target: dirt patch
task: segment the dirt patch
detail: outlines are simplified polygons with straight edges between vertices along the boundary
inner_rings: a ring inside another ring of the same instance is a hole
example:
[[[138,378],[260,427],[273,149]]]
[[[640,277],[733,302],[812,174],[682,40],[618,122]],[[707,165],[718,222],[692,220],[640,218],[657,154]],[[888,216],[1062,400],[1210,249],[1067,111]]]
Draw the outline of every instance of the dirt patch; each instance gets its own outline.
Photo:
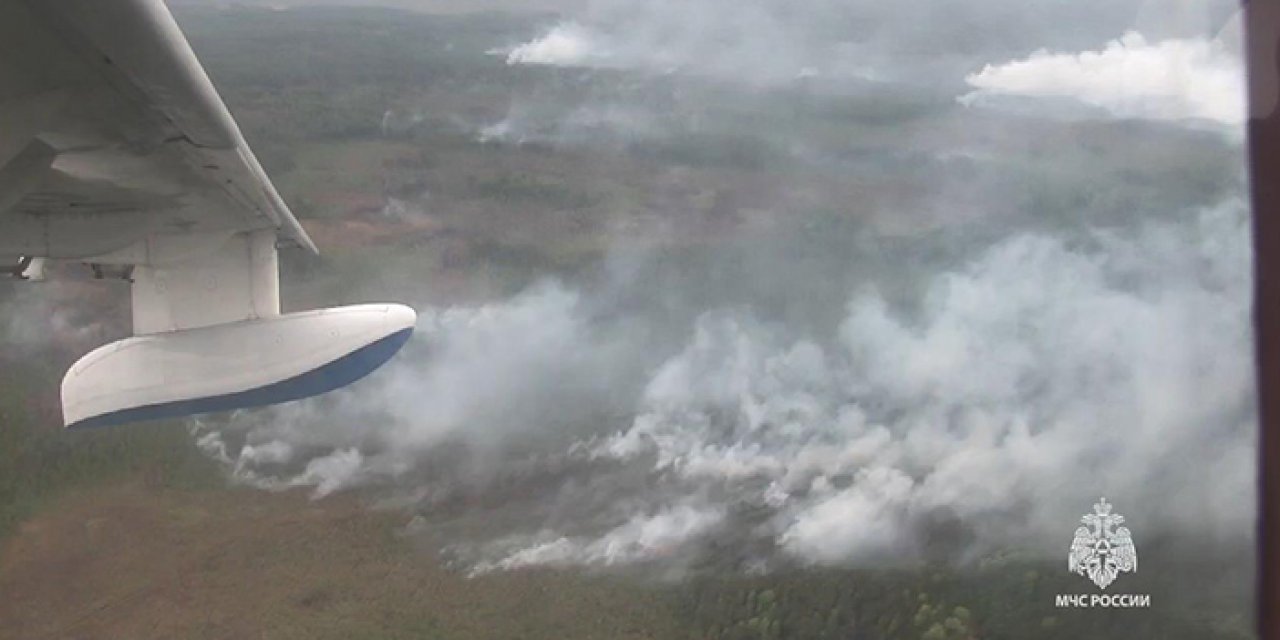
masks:
[[[633,638],[672,637],[673,630],[659,592],[638,585],[553,573],[524,573],[470,580],[437,564],[433,556],[399,534],[404,515],[369,511],[351,496],[312,501],[303,493],[274,494],[247,490],[188,492],[147,489],[142,483],[130,483],[66,497],[20,527],[0,550],[0,638],[385,638]]]

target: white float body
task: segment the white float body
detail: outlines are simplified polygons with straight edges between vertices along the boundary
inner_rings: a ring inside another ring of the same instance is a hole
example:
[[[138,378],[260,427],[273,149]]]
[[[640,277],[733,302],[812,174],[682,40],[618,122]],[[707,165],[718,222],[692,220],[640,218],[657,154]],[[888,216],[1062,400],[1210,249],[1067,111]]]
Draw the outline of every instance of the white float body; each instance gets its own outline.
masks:
[[[83,428],[273,404],[320,394],[346,385],[370,373],[397,352],[411,334],[417,316],[412,309],[395,303],[331,308],[128,338],[100,347],[77,361],[65,375],[61,391],[65,424],[70,428]]]

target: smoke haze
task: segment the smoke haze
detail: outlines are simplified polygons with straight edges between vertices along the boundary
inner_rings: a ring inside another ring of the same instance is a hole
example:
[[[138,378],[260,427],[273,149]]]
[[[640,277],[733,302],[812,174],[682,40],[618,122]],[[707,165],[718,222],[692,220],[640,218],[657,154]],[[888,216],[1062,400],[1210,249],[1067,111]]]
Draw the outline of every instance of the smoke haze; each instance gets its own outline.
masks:
[[[1144,541],[1165,536],[1245,548],[1252,528],[1255,457],[1249,290],[1250,253],[1242,160],[1243,99],[1239,41],[1223,30],[1235,4],[1122,0],[937,2],[917,7],[879,2],[595,1],[565,5],[476,56],[514,78],[492,110],[445,114],[474,140],[502,153],[532,144],[617,155],[656,167],[651,185],[690,197],[635,196],[639,213],[661,221],[649,245],[621,232],[602,264],[574,277],[547,275],[515,295],[484,304],[443,306],[422,295],[416,336],[387,367],[347,389],[305,402],[192,420],[193,438],[235,481],[270,491],[306,487],[316,499],[359,488],[378,506],[406,510],[406,534],[434,542],[459,569],[474,575],[530,567],[647,568],[676,575],[705,566],[755,573],[790,566],[860,566],[934,559],[965,561],[1012,549],[1060,559],[1080,514],[1105,495]],[[382,136],[406,134],[433,121],[397,103],[381,121]],[[15,316],[4,329],[21,340],[34,325]]]
[[[832,83],[851,78],[920,83],[955,83],[960,69],[1040,51],[1086,51],[1133,30],[1152,40],[1213,38],[1237,7],[1231,2],[1140,1],[1059,3],[1048,1],[1020,2],[933,2],[913,8],[860,1],[809,0],[797,6],[761,1],[698,0],[682,2],[663,0],[597,0],[568,10],[569,16],[533,39],[509,48],[508,63],[632,68],[658,73],[689,72],[764,86],[817,75]]]
[[[1181,222],[1147,222],[1132,230],[1096,233],[1080,247],[1045,234],[1022,233],[998,242],[959,267],[929,278],[918,314],[898,313],[872,287],[850,295],[842,322],[831,336],[803,336],[742,309],[709,310],[697,316],[674,352],[660,359],[672,330],[647,317],[602,317],[595,302],[558,284],[542,284],[508,302],[470,309],[426,310],[415,348],[373,378],[334,398],[243,415],[200,437],[244,481],[269,487],[314,486],[316,497],[353,486],[387,486],[433,518],[448,515],[458,495],[483,506],[489,540],[452,541],[453,550],[474,573],[535,565],[614,565],[698,557],[712,541],[737,540],[743,568],[766,568],[780,562],[844,564],[945,553],[966,555],[1019,545],[1057,551],[1057,532],[1103,493],[1148,529],[1218,537],[1245,530],[1252,517],[1253,455],[1246,207],[1232,199]],[[235,455],[226,454],[228,439],[243,443]]]
[[[1242,124],[1246,116],[1243,64],[1237,47],[1230,47],[1218,40],[1167,40],[1151,44],[1139,32],[1130,31],[1118,40],[1110,41],[1103,50],[1069,54],[1053,54],[1041,50],[1024,59],[1000,65],[988,65],[965,80],[978,90],[960,98],[968,104],[985,97],[1003,95],[1073,98],[1090,105],[1103,108],[1113,116],[1177,120],[1202,119],[1235,126]]]

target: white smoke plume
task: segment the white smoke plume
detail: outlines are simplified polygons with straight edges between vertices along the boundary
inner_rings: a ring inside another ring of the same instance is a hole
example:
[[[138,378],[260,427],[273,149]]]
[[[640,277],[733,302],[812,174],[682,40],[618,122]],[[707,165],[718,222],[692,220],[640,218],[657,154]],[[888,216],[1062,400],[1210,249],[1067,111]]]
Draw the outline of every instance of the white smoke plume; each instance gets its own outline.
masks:
[[[724,520],[724,513],[720,508],[677,504],[655,513],[638,515],[597,537],[571,538],[544,531],[542,537],[551,536],[545,541],[538,541],[539,535],[532,541],[519,536],[514,540],[501,540],[489,545],[489,554],[507,547],[505,555],[494,561],[480,561],[470,571],[471,575],[536,566],[561,567],[591,565],[609,567],[664,559],[677,553],[691,540],[708,533]]]
[[[871,68],[857,60],[852,43],[836,41],[819,44],[807,42],[799,27],[789,26],[767,7],[737,3],[730,8],[717,1],[703,1],[690,3],[649,3],[603,8],[592,15],[592,27],[575,20],[563,21],[532,40],[495,53],[506,54],[507,64],[570,67],[635,69],[657,74],[690,73],[762,86],[807,79],[820,75],[864,79],[871,76]]]
[[[684,353],[665,364],[647,385],[643,410],[628,431],[600,442],[596,453],[623,459],[649,455],[655,469],[679,475],[692,484],[710,482],[749,487],[759,502],[776,506],[775,529],[781,548],[812,562],[844,562],[877,557],[927,543],[923,533],[930,518],[944,512],[959,518],[979,540],[993,543],[1032,538],[1061,526],[1063,501],[1083,506],[1092,494],[1109,494],[1159,518],[1174,518],[1177,499],[1214,515],[1203,522],[1165,522],[1185,528],[1240,526],[1249,519],[1251,485],[1251,376],[1247,314],[1248,250],[1243,203],[1236,202],[1206,211],[1195,226],[1149,226],[1137,238],[1101,237],[1097,252],[1074,251],[1053,237],[1019,236],[1000,243],[961,272],[943,275],[929,288],[923,317],[915,323],[895,316],[874,292],[854,297],[834,350],[803,341],[789,343],[739,317],[705,316]],[[1202,472],[1174,473],[1193,456]]]
[[[566,22],[555,27],[542,37],[516,47],[507,53],[507,62],[512,65],[521,64],[561,66],[596,66],[607,62],[608,55],[595,40],[595,36],[576,22]]]
[[[58,345],[69,345],[71,349],[91,347],[106,336],[117,335],[127,330],[127,318],[121,317],[118,309],[103,303],[103,299],[114,293],[109,284],[52,280],[44,282],[11,281],[0,284],[0,338],[14,350],[43,349]]]
[[[1226,20],[1236,7],[1221,0],[1161,0],[1070,3],[943,2],[914,7],[857,1],[807,0],[792,6],[768,2],[595,0],[521,41],[492,50],[512,65],[523,65],[539,90],[512,93],[506,115],[470,124],[479,141],[664,152],[700,136],[750,141],[767,161],[801,159],[826,167],[850,153],[821,129],[792,126],[796,110],[837,120],[842,114],[875,123],[896,117],[906,122],[925,113],[938,114],[958,102],[1038,118],[1081,120],[1144,118],[1226,130],[1227,136],[1238,140],[1244,109],[1238,24]],[[573,67],[573,73],[545,73],[540,67]],[[990,116],[989,109],[974,110],[975,121]],[[766,117],[771,126],[755,126]]]
[[[476,137],[479,142],[512,144],[545,143],[561,146],[603,146],[624,147],[628,144],[658,139],[670,134],[675,126],[641,106],[624,104],[618,100],[599,104],[589,103],[573,107],[566,113],[539,113],[534,110],[513,107],[503,119],[480,128]]]
[[[1042,49],[1023,59],[988,66],[966,77],[966,82],[977,90],[961,97],[962,102],[971,104],[1002,96],[1073,99],[1104,110],[1115,117],[1167,120],[1204,120],[1234,127],[1240,126],[1246,117],[1243,61],[1238,47],[1229,45],[1220,39],[1170,39],[1152,42],[1135,30],[1106,44],[1101,50],[1076,53],[1052,53]]]
[[[313,485],[318,496],[351,486],[389,486],[435,520],[453,521],[470,533],[445,542],[474,573],[541,565],[608,567],[705,559],[713,542],[735,550],[737,567],[757,568],[790,562],[829,564],[881,562],[941,554],[960,557],[1010,547],[1060,552],[1062,533],[1102,494],[1128,515],[1133,529],[1230,538],[1252,519],[1253,453],[1246,206],[1234,199],[1188,220],[1150,221],[1127,231],[1095,232],[1084,242],[1025,232],[998,242],[957,270],[935,276],[917,314],[896,311],[873,289],[854,294],[835,335],[802,338],[739,309],[701,314],[683,345],[672,353],[664,335],[595,314],[583,294],[545,284],[502,305],[424,313],[420,349],[336,399],[241,416],[204,438],[232,451],[231,439],[248,445],[226,459],[237,474],[286,486]]]
[[[1234,5],[1223,0],[1084,0],[1068,4],[1046,0],[968,2],[947,0],[916,6],[857,0],[806,0],[789,4],[759,0],[594,0],[570,9],[565,19],[525,42],[499,50],[511,64],[625,68],[660,73],[691,73],[749,85],[774,85],[817,77],[827,81],[885,79],[926,84],[949,81],[959,68],[1038,47],[1069,48],[1098,42],[1134,27],[1159,39],[1211,36]]]

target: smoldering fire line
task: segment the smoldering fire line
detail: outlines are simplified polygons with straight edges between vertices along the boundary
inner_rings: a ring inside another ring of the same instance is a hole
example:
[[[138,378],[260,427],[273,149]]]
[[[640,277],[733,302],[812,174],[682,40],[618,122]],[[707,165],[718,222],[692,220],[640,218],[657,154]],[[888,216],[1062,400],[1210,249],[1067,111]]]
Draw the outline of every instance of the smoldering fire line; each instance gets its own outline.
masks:
[[[993,245],[957,271],[937,274],[926,290],[919,318],[897,315],[874,290],[855,294],[837,333],[822,340],[789,336],[786,328],[731,309],[703,313],[680,346],[646,342],[636,320],[590,318],[590,295],[549,283],[502,303],[425,313],[419,336],[429,347],[337,399],[242,415],[200,440],[211,449],[227,447],[227,464],[235,476],[275,486],[315,485],[318,496],[349,486],[382,486],[389,494],[408,495],[421,513],[447,508],[460,496],[482,497],[504,524],[477,541],[458,541],[451,550],[476,572],[519,567],[691,562],[712,538],[739,546],[750,565],[766,568],[780,562],[840,564],[916,556],[935,546],[939,516],[961,527],[953,554],[1029,545],[1057,554],[1058,533],[1073,522],[1078,505],[1105,491],[1150,527],[1224,536],[1246,529],[1252,479],[1246,207],[1233,199],[1185,221],[1150,222],[1127,234],[1104,234],[1092,249],[1079,249],[1047,235],[1020,234]],[[1191,455],[1200,462],[1193,470],[1181,463]]]

